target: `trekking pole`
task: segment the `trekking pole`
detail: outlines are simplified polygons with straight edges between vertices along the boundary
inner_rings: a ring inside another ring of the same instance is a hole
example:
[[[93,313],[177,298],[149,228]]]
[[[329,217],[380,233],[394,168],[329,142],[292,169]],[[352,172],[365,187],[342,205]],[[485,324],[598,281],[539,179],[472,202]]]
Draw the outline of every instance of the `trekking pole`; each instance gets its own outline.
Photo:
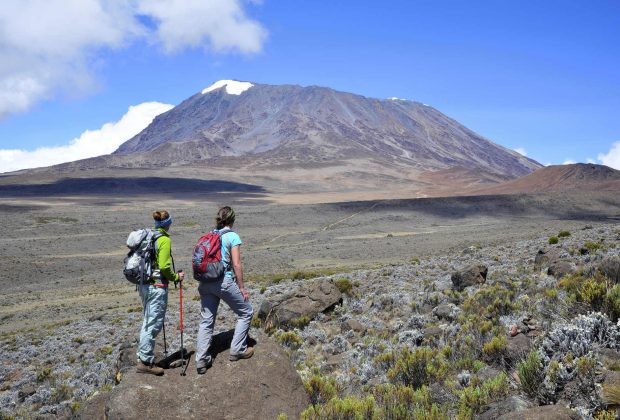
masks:
[[[164,358],[166,358],[168,353],[167,348],[166,336],[165,327],[165,317],[164,315],[163,331],[164,349]]]
[[[183,297],[182,299],[183,293],[183,285],[181,280],[179,290],[180,324],[179,328],[180,330],[181,348],[181,352],[182,366],[183,368],[180,374],[182,376],[186,376],[186,371],[188,363],[186,363],[185,358],[185,352],[183,344]],[[183,270],[179,270],[179,274],[183,272]]]

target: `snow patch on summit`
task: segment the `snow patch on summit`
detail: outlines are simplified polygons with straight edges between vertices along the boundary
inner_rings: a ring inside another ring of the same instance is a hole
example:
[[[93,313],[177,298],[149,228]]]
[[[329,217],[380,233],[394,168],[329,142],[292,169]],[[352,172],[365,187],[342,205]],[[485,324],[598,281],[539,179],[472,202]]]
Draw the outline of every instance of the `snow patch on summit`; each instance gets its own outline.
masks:
[[[225,86],[227,94],[239,95],[253,86],[253,84],[248,82],[243,82],[232,80],[221,80],[216,82],[210,86],[202,90],[202,95],[207,93],[221,88]]]

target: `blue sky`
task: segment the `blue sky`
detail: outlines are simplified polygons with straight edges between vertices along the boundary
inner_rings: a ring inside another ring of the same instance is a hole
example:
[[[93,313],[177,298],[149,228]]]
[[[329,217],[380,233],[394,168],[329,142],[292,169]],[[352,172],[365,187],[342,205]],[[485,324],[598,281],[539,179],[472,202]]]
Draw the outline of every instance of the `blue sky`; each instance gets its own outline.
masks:
[[[67,145],[107,154],[154,116],[222,78],[273,84],[319,85],[378,98],[399,97],[429,104],[498,144],[519,150],[543,164],[559,164],[568,161],[605,163],[620,169],[620,7],[619,1],[361,1],[121,0],[117,2],[57,0],[54,8],[45,9],[42,0],[11,0],[0,15],[0,79],[0,171],[45,164],[49,155],[74,157]],[[107,142],[106,148],[92,145]],[[55,148],[34,153],[42,147]]]

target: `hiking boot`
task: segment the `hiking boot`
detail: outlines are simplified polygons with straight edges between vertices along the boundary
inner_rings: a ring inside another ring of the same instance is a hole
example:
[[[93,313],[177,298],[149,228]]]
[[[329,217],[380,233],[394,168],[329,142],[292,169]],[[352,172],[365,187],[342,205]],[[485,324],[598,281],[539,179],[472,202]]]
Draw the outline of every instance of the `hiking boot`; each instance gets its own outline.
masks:
[[[247,347],[246,351],[242,353],[238,354],[232,354],[229,356],[229,360],[232,361],[237,361],[243,359],[248,359],[252,357],[254,353],[254,351],[253,347]]]
[[[139,373],[152,374],[158,376],[160,376],[164,374],[164,369],[155,365],[151,363],[145,363],[144,361],[140,360],[138,363],[136,371]]]
[[[206,373],[207,369],[211,367],[212,365],[212,360],[213,360],[211,355],[207,355],[205,359],[197,362],[197,373],[201,375]]]

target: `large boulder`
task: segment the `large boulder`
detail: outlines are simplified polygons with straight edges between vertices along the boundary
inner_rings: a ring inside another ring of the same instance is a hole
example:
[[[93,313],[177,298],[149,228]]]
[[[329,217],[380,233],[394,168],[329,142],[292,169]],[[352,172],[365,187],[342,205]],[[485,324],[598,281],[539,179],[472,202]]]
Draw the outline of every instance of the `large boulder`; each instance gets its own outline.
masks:
[[[568,408],[557,405],[548,405],[546,406],[540,406],[518,411],[511,412],[497,417],[498,420],[577,420],[581,418],[578,413]]]
[[[558,279],[574,272],[575,268],[571,262],[566,259],[563,259],[558,249],[550,249],[548,250],[540,249],[535,257],[534,264],[536,269],[541,270],[546,269],[547,274]]]
[[[262,303],[259,310],[258,315],[265,325],[283,328],[300,327],[320,313],[330,310],[336,305],[342,302],[342,294],[331,279],[326,279],[322,280],[305,282],[295,290],[289,293],[278,295],[265,299]]]
[[[611,256],[603,259],[599,264],[598,268],[601,273],[607,277],[616,284],[620,282],[620,256]]]
[[[283,413],[289,418],[298,418],[300,414],[310,403],[302,382],[285,351],[270,338],[262,333],[256,338],[255,353],[252,358],[235,362],[228,361],[228,349],[233,336],[231,331],[214,336],[213,350],[216,354],[212,367],[203,375],[197,375],[193,359],[185,376],[180,376],[181,368],[167,369],[162,377],[135,373],[135,369],[129,369],[125,361],[121,362],[123,374],[120,382],[111,392],[99,395],[85,403],[75,417],[83,419],[110,419],[162,418],[171,419],[206,418],[232,418],[237,419],[276,418]]]
[[[455,272],[452,274],[451,279],[454,289],[461,291],[466,287],[485,283],[488,271],[487,266],[480,264],[476,264],[478,265],[473,265],[464,270]]]

